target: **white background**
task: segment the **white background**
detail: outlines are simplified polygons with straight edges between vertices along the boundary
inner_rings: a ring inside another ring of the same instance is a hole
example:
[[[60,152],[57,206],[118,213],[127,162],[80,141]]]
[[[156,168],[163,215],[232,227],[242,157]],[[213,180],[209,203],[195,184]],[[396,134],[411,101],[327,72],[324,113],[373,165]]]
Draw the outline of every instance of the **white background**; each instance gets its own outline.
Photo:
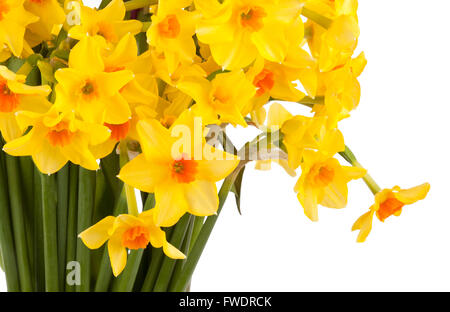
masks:
[[[251,165],[244,176],[242,203],[243,216],[239,215],[230,196],[194,276],[192,286],[194,291],[450,291],[450,205],[448,200],[450,167],[449,163],[450,101],[448,97],[449,88],[450,53],[448,15],[450,4],[445,0],[416,0],[376,1],[360,0],[359,13],[361,33],[359,49],[365,51],[369,63],[360,79],[362,90],[361,104],[351,117],[340,124],[347,142],[381,187],[391,187],[397,184],[406,188],[426,182],[432,183],[427,199],[405,208],[401,217],[390,217],[384,224],[375,219],[372,233],[364,244],[356,244],[356,232],[350,232],[352,223],[372,205],[373,197],[362,181],[350,182],[348,207],[342,210],[320,209],[320,221],[314,224],[305,217],[293,191],[296,178],[291,178],[278,167],[269,172],[254,171]],[[0,290],[6,290],[3,276],[0,276]],[[291,105],[288,109],[297,112],[298,108]]]

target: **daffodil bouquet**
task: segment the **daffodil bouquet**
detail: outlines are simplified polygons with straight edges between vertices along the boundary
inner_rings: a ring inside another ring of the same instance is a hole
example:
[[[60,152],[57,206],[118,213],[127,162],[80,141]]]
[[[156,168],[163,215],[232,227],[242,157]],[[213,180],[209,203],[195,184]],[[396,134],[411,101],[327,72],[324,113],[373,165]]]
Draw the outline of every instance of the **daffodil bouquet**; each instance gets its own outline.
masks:
[[[361,88],[357,80],[367,63],[364,54],[353,57],[359,35],[356,0],[129,0],[103,0],[98,9],[93,9],[76,0],[0,0],[0,127],[3,150],[0,154],[0,256],[9,291],[186,291],[203,250],[230,192],[234,192],[238,207],[245,166],[253,161],[259,170],[270,169],[272,162],[282,166],[290,176],[302,171],[294,190],[307,218],[318,221],[318,207],[343,208],[347,205],[347,183],[362,178],[375,196],[375,203],[354,224],[353,230],[359,230],[358,242],[363,242],[371,230],[374,216],[383,221],[392,215],[399,216],[403,207],[425,197],[429,189],[428,183],[408,189],[393,188],[381,190],[345,144],[337,124],[359,105]],[[238,150],[225,132],[230,127],[258,129],[259,135]],[[293,115],[285,108],[298,105],[312,109],[309,115]],[[342,166],[337,156],[347,161],[351,166]]]

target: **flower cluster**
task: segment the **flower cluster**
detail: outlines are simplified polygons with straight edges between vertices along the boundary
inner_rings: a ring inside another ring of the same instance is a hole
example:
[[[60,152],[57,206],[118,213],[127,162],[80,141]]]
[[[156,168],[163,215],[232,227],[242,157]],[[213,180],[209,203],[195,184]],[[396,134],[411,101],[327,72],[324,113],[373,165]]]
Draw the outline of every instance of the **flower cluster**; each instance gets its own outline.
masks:
[[[280,163],[292,176],[301,168],[301,174],[294,189],[307,217],[314,221],[318,221],[318,207],[343,208],[347,205],[348,182],[363,178],[376,195],[376,204],[354,224],[354,229],[361,231],[357,241],[364,241],[370,231],[374,214],[382,221],[391,215],[398,215],[404,205],[425,198],[429,184],[407,190],[380,190],[346,146],[338,126],[360,103],[360,88],[358,78],[367,63],[364,54],[354,55],[359,35],[356,0],[133,0],[125,3],[121,0],[103,1],[101,9],[92,9],[79,2],[79,23],[72,25],[65,20],[65,12],[56,0],[0,0],[0,61],[6,61],[0,68],[0,131],[6,143],[4,150],[12,156],[31,156],[41,173],[54,174],[69,161],[90,170],[100,169],[98,160],[118,151],[125,160],[118,178],[131,188],[155,195],[156,207],[140,214],[134,211],[114,217],[109,216],[79,235],[88,248],[97,249],[107,241],[113,272],[117,277],[124,269],[127,259],[126,249],[141,249],[150,244],[176,259],[185,258],[184,254],[168,243],[161,227],[172,227],[187,213],[197,216],[210,216],[217,213],[219,205],[216,183],[238,170],[248,161],[249,153],[240,154],[210,143],[212,125],[217,125],[221,131],[228,125],[244,128],[251,126],[261,130],[266,150],[257,149],[257,168],[264,169],[272,162]],[[311,115],[293,115],[285,109],[286,105],[304,105],[311,108]],[[339,153],[353,166],[342,166],[336,157]],[[13,64],[21,64],[14,71]]]

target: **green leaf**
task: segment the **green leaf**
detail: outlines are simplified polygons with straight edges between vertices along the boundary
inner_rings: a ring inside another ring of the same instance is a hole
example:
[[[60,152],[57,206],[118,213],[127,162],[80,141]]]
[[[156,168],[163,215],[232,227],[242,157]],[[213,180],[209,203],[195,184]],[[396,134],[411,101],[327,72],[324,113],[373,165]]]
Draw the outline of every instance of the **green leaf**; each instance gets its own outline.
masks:
[[[242,215],[240,203],[241,199],[241,189],[243,177],[245,169],[245,165],[240,171],[237,176],[233,185],[232,184],[231,193],[232,191],[235,195],[235,198],[238,211],[240,215]]]
[[[25,60],[17,58],[18,57],[11,57],[6,63],[6,65],[11,71],[16,72],[20,69],[25,62]]]
[[[57,83],[56,82],[54,75],[53,68],[50,64],[50,63],[43,61],[38,61],[37,63],[37,67],[38,67],[41,73],[43,82],[53,83]]]

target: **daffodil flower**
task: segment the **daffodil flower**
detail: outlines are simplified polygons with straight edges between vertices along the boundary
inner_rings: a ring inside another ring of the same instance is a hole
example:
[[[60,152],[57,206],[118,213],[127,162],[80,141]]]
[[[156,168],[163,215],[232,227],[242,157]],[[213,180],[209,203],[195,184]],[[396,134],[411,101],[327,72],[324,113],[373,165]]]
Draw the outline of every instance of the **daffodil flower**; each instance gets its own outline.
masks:
[[[86,37],[93,37],[110,45],[114,45],[118,43],[122,37],[129,33],[136,35],[142,30],[142,23],[137,20],[124,20],[126,12],[125,6],[123,0],[112,0],[104,9],[98,10],[85,6],[81,6],[81,15],[80,13],[81,24],[72,27],[69,31],[69,36],[75,39],[81,40]]]
[[[199,216],[209,216],[215,214],[218,208],[219,201],[215,183],[225,178],[237,167],[239,160],[236,156],[217,150],[213,147],[206,144],[202,127],[197,125],[191,111],[187,111],[168,129],[155,120],[139,121],[137,128],[143,153],[129,162],[122,169],[118,177],[127,184],[145,192],[155,193],[156,203],[154,216],[156,225],[167,227],[174,225],[186,212]],[[185,135],[184,146],[178,146],[180,139],[171,135],[179,131]]]
[[[247,126],[243,114],[247,109],[256,93],[256,88],[246,77],[242,71],[231,72],[218,74],[211,82],[204,78],[196,76],[182,78],[177,85],[177,88],[189,95],[197,102],[193,109],[197,115],[202,116],[206,123],[228,122],[235,125]]]
[[[188,64],[192,64],[196,55],[196,47],[192,37],[195,33],[196,18],[196,14],[183,9],[191,4],[193,0],[173,1],[165,1],[159,1],[157,13],[152,16],[152,24],[147,32],[147,36],[149,45],[156,49],[157,52],[164,54],[167,64],[169,73],[173,73],[178,67],[179,63]]]
[[[425,198],[429,192],[430,186],[427,182],[423,184],[409,189],[401,189],[398,185],[391,189],[385,189],[379,192],[375,196],[375,203],[369,208],[370,210],[359,218],[354,224],[352,228],[352,231],[360,230],[357,238],[357,242],[364,242],[370,233],[372,228],[374,214],[382,222],[389,217],[393,215],[396,216],[400,216],[405,205],[409,205]]]
[[[87,123],[76,118],[74,113],[60,113],[53,107],[48,113],[42,114],[34,113],[27,111],[22,111],[17,114],[17,121],[21,127],[25,128],[32,125],[32,129],[25,135],[8,143],[4,146],[4,150],[9,154],[15,156],[31,156],[36,165],[41,172],[47,174],[52,174],[58,171],[69,161],[90,170],[95,170],[99,168],[97,161],[89,149],[89,145],[97,145],[107,140],[110,135],[108,128],[102,125]]]
[[[103,124],[104,122],[112,124],[121,124],[127,122],[131,116],[130,106],[120,93],[121,89],[134,78],[133,73],[128,70],[122,69],[111,72],[107,72],[101,53],[101,45],[93,37],[87,37],[82,40],[72,49],[69,59],[69,68],[60,69],[54,74],[58,84],[55,89],[57,94],[55,104],[60,111],[71,110],[76,110],[85,121]]]
[[[167,241],[165,232],[159,227],[155,225],[153,216],[154,209],[143,212],[137,216],[124,214],[117,217],[109,216],[103,219],[78,235],[89,249],[98,249],[108,241],[108,252],[113,273],[117,277],[122,272],[126,265],[127,259],[127,250],[133,250],[144,249],[150,244],[155,248],[163,248],[164,253],[169,257],[173,259],[184,259],[185,255],[173,246]]]
[[[9,50],[14,56],[19,57],[22,55],[24,44],[24,39],[25,31],[27,26],[38,21],[39,17],[32,14],[24,9],[24,0],[0,0],[0,49],[4,50],[4,46],[7,46]],[[0,57],[3,54],[1,61],[5,60],[7,53],[5,51],[0,53]]]
[[[303,157],[304,161],[301,166],[302,168],[302,174],[294,189],[307,217],[314,221],[318,221],[318,206],[320,205],[325,207],[338,209],[345,208],[347,204],[348,189],[347,184],[349,181],[361,178],[366,174],[366,170],[361,168],[343,166],[334,158],[332,158],[320,152],[309,151],[305,151]]]
[[[25,110],[38,113],[46,113],[50,107],[50,104],[45,97],[51,92],[50,86],[29,86],[25,84],[26,77],[22,75],[17,75],[4,66],[0,66],[0,131],[4,139],[8,142],[21,136],[26,128],[22,127],[17,123],[15,115],[19,111]]]
[[[195,6],[204,15],[198,24],[196,32],[200,41],[210,45],[211,51],[215,61],[225,69],[234,69],[243,68],[249,65],[260,55],[267,60],[279,63],[284,61],[292,41],[297,42],[303,37],[303,24],[300,18],[303,1],[282,0],[284,1],[228,0],[221,4],[214,0],[194,0]]]

